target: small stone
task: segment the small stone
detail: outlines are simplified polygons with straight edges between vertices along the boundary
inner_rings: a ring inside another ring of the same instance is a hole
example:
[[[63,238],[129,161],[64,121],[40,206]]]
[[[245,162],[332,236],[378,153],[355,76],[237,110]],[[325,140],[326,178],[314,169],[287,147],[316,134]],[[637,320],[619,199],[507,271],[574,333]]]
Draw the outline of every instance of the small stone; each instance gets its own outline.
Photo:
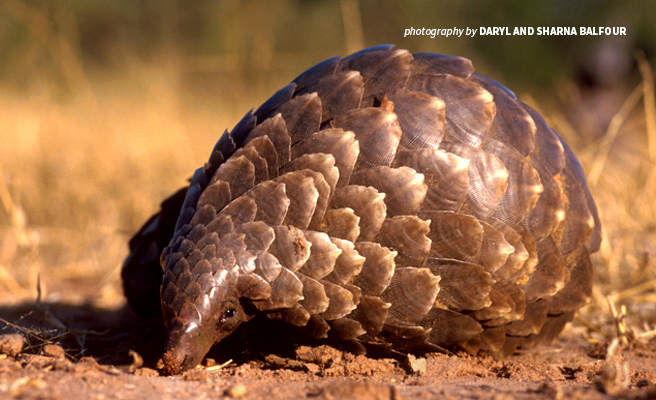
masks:
[[[14,357],[18,356],[22,351],[25,344],[24,337],[20,334],[15,333],[13,334],[4,334],[0,335],[0,354],[5,354],[9,356]]]
[[[416,374],[420,375],[426,373],[427,363],[426,358],[418,358],[411,354],[409,354],[408,357],[408,363],[411,371]]]
[[[42,354],[45,356],[56,358],[65,358],[66,354],[65,355],[65,351],[61,346],[53,344],[46,344],[42,349]]]
[[[242,384],[238,383],[225,390],[225,395],[232,398],[240,398],[245,396],[247,392],[247,388]]]
[[[320,368],[318,365],[310,363],[305,363],[304,366],[308,372],[312,373],[313,374],[317,374],[320,372]]]

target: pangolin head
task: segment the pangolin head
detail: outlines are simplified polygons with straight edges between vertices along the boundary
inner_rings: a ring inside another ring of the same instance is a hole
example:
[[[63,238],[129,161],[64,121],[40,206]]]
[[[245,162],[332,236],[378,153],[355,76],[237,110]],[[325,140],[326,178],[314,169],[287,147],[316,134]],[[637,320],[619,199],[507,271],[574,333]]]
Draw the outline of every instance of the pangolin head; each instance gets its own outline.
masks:
[[[184,321],[180,318],[175,318],[173,322],[168,325],[168,338],[166,350],[162,358],[163,364],[163,372],[168,375],[178,374],[193,368],[200,363],[212,346],[231,334],[240,324],[248,319],[244,312],[243,308],[233,295],[232,298],[221,303],[223,310],[207,319],[201,319],[199,324],[194,321]]]
[[[235,331],[241,323],[249,320],[252,316],[245,313],[241,301],[270,297],[270,286],[261,281],[253,280],[250,275],[241,275],[240,265],[235,263],[235,258],[230,256],[223,259],[215,257],[209,259],[201,255],[198,249],[188,252],[170,253],[162,257],[165,273],[161,291],[161,301],[164,320],[168,333],[167,343],[161,367],[165,375],[178,374],[194,367],[200,363],[211,347]],[[184,239],[184,243],[191,243]]]

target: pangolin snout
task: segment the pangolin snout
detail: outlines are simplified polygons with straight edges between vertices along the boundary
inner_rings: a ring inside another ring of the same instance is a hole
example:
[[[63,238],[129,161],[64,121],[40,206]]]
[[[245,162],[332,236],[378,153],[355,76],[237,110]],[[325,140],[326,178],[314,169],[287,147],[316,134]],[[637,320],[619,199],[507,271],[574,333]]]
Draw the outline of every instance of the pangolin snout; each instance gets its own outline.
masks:
[[[170,334],[165,353],[162,356],[160,368],[165,375],[175,375],[191,369],[200,363],[213,344],[212,340],[204,337],[204,335],[196,329],[180,333],[176,332]]]

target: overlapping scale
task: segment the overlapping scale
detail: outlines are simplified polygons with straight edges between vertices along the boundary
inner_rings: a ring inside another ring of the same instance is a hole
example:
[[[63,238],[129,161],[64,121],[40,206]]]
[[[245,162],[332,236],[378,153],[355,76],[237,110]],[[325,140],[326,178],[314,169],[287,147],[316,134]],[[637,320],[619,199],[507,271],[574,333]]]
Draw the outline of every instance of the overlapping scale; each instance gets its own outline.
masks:
[[[574,311],[588,303],[592,295],[592,283],[593,267],[589,257],[588,250],[584,247],[580,247],[565,258],[565,264],[568,270],[567,278],[564,287],[557,293],[553,296],[549,309],[549,314],[555,315]]]
[[[297,84],[291,83],[281,89],[273,95],[267,100],[253,113],[257,119],[257,123],[260,124],[268,117],[269,117],[272,111],[276,109],[281,105],[289,101],[297,88]]]
[[[369,107],[349,111],[341,116],[337,117],[331,121],[331,127],[340,128],[346,131],[351,131],[355,134],[355,138],[359,143],[359,151],[354,170],[364,170],[377,166],[389,166],[394,158],[399,145],[402,133],[396,114],[381,108]]]
[[[256,142],[250,142],[251,145],[237,149],[233,155],[233,158],[237,158],[243,155],[245,157],[253,164],[254,172],[254,185],[258,184],[269,179],[268,168],[268,164],[266,160],[262,157],[258,153],[251,143],[258,143]]]
[[[333,75],[341,59],[337,56],[335,56],[317,64],[304,72],[294,79],[293,84],[301,89],[314,82],[326,76]]]
[[[359,71],[363,79],[365,86],[363,97],[367,98],[373,95],[388,93],[403,88],[410,73],[410,63],[413,57],[407,50],[399,49],[395,50],[387,48],[377,48],[362,52],[358,52],[342,59],[336,71],[354,70]]]
[[[493,138],[488,138],[483,144],[481,148],[499,159],[508,170],[514,172],[508,175],[507,186],[502,199],[499,205],[492,215],[492,217],[512,226],[523,220],[526,216],[535,206],[539,198],[544,190],[537,172],[524,157],[513,147]]]
[[[310,315],[314,315],[325,312],[329,306],[330,300],[326,293],[326,290],[324,285],[314,279],[299,273],[297,275],[303,285],[303,299],[298,302]]]
[[[346,132],[342,129],[338,128],[336,129],[325,129],[314,134],[296,143],[292,149],[292,158],[300,157],[305,154],[319,153],[332,155],[334,161],[334,165],[338,170],[338,182],[335,186],[340,187],[345,186],[349,181],[359,153],[359,142],[355,139],[355,135],[351,131]]]
[[[320,231],[325,232],[330,236],[336,238],[344,239],[354,243],[360,234],[360,217],[357,216],[351,208],[338,208],[329,210],[325,213],[319,229]]]
[[[338,285],[323,280],[323,286],[329,299],[329,305],[327,309],[319,315],[328,321],[344,317],[357,307],[352,292]]]
[[[446,126],[445,113],[445,104],[441,99],[421,92],[403,89],[387,94],[387,100],[391,101],[394,105],[393,110],[397,116],[400,127],[403,133],[399,145],[399,151],[429,148],[436,149],[442,140]]]
[[[260,137],[252,138],[245,146],[246,149],[251,148],[255,150],[260,158],[262,158],[266,163],[267,179],[272,179],[278,176],[278,156],[274,144],[268,136],[258,136]]]
[[[431,223],[423,220],[415,216],[397,216],[385,220],[375,240],[384,246],[396,251],[398,253],[395,261],[397,265],[419,267],[423,266],[426,259],[430,255],[432,241],[428,237],[429,227]]]
[[[201,207],[205,205],[209,205],[213,206],[214,210],[220,210],[230,203],[231,197],[230,184],[225,181],[217,181],[206,188],[199,198],[197,207]]]
[[[439,307],[433,307],[423,318],[420,324],[426,328],[431,329],[428,341],[441,346],[448,346],[458,344],[462,344],[478,336],[483,330],[480,324],[472,318],[466,315]]]
[[[413,53],[413,59],[411,63],[411,75],[436,74],[449,74],[460,77],[465,79],[470,77],[475,70],[470,60],[462,57],[426,52],[419,53]]]
[[[381,166],[355,172],[351,178],[351,182],[357,185],[373,187],[379,192],[385,195],[383,199],[386,205],[387,216],[390,217],[401,215],[411,215],[416,214],[424,200],[427,190],[427,186],[424,182],[424,176],[412,169],[407,167],[392,168]]]
[[[308,240],[300,229],[292,226],[274,226],[275,238],[268,251],[275,256],[284,266],[292,271],[298,271],[308,260],[310,256],[312,243]]]
[[[381,295],[381,299],[391,304],[387,321],[397,323],[415,324],[419,322],[430,309],[434,306],[435,300],[440,290],[440,279],[439,275],[435,275],[427,268],[402,267],[404,268],[396,268],[394,275],[387,288]]]
[[[277,166],[276,170],[283,165],[290,161],[291,138],[288,132],[287,125],[285,121],[280,113],[276,113],[273,117],[267,119],[257,126],[251,131],[246,139],[247,143],[252,140],[265,136],[272,142],[276,151],[277,159]]]
[[[304,234],[307,241],[311,244],[309,257],[299,271],[310,277],[317,279],[322,279],[333,271],[337,260],[341,253],[341,249],[332,242],[329,236],[324,233],[313,231],[305,231]]]
[[[358,338],[366,333],[361,324],[349,318],[340,318],[329,321],[331,335],[342,341],[354,341]],[[367,351],[356,342],[354,343],[356,348],[354,352],[359,353],[363,353]]]
[[[475,261],[485,268],[489,272],[493,274],[506,263],[508,258],[516,250],[506,239],[502,231],[485,222],[478,221],[483,229],[483,234],[479,251],[475,257]]]
[[[423,92],[443,100],[446,106],[445,111],[446,125],[445,140],[451,142],[473,147],[479,147],[489,130],[495,116],[496,108],[492,94],[473,82],[453,75],[443,74],[436,75],[414,75],[407,81],[406,89]]]
[[[299,95],[316,92],[322,102],[322,114],[321,123],[325,122],[345,113],[350,110],[359,108],[363,95],[365,86],[359,71],[345,71],[326,76],[321,79],[310,84],[299,91]]]
[[[448,258],[466,261],[472,260],[480,251],[483,241],[484,229],[477,219],[471,216],[463,214],[459,214],[449,211],[426,211],[419,214],[422,219],[430,220],[430,229],[428,236],[432,243],[429,254],[433,258]]]
[[[277,183],[281,183],[285,185],[285,194],[290,202],[282,224],[286,225],[295,226],[303,229],[307,229],[313,217],[319,197],[319,193],[314,183],[314,178],[305,175],[302,171],[293,171],[280,176],[274,180]]]
[[[470,161],[466,159],[440,149],[423,149],[411,151],[399,151],[393,163],[393,167],[407,166],[422,174],[427,185],[426,195],[421,205],[421,210],[444,210],[459,211],[465,201],[470,187],[469,170]]]
[[[335,261],[334,269],[325,278],[325,280],[344,286],[351,282],[354,277],[361,273],[366,258],[359,254],[355,248],[353,241],[350,241],[331,237],[331,241],[341,252]],[[361,288],[356,287],[358,291]]]
[[[220,166],[210,182],[210,184],[220,181],[223,181],[229,183],[230,189],[231,199],[236,199],[255,185],[255,165],[244,155],[236,157],[232,157]]]
[[[491,305],[490,294],[494,283],[497,283],[484,268],[479,265],[457,260],[433,258],[428,258],[426,265],[434,275],[441,277],[440,284],[440,290],[436,302],[448,309],[455,311],[475,311]]]
[[[534,120],[523,107],[512,92],[497,82],[487,77],[474,73],[471,78],[472,81],[477,83],[493,95],[496,106],[496,114],[493,122],[488,132],[489,138],[493,138],[514,148],[520,153],[522,157],[526,157],[534,147],[537,127]]]
[[[360,220],[358,241],[370,241],[374,239],[380,229],[387,214],[387,207],[384,200],[386,195],[369,186],[351,185],[337,190],[331,201],[331,208],[350,208]]]
[[[296,305],[299,301],[303,299],[303,284],[296,274],[282,266],[279,276],[270,283],[271,289],[271,295],[268,299],[252,302],[260,311],[276,310],[290,308]]]
[[[440,146],[447,151],[455,154],[464,159],[469,160],[468,176],[469,178],[469,188],[466,199],[460,211],[467,214],[470,214],[481,220],[485,220],[490,217],[502,200],[508,186],[509,172],[505,165],[495,156],[483,150],[460,144],[448,143],[444,143]]]
[[[394,273],[395,267],[394,259],[397,253],[386,248],[377,243],[371,242],[357,242],[355,248],[359,254],[366,258],[361,273],[356,276],[353,283],[359,287],[364,295],[378,296],[386,289],[390,282]]]
[[[595,224],[594,218],[588,206],[588,202],[584,191],[578,179],[568,170],[564,170],[560,175],[560,181],[562,185],[564,194],[568,199],[568,204],[563,222],[559,226],[552,234],[563,256],[567,255],[573,251],[583,246],[593,231]]]
[[[274,226],[282,224],[289,208],[291,202],[287,195],[285,182],[267,181],[258,185],[244,195],[254,200],[256,208],[255,220],[261,221],[271,226]]]
[[[237,226],[254,220],[257,214],[257,202],[252,197],[246,196],[241,196],[233,201],[221,210],[217,215],[219,217],[230,217],[234,225]]]
[[[288,102],[281,105],[277,110],[285,121],[287,130],[290,137],[292,145],[302,139],[319,130],[321,119],[322,108],[320,99],[316,92],[295,97]]]
[[[566,197],[564,196],[562,186],[541,163],[533,162],[532,165],[538,173],[543,190],[535,206],[520,223],[528,229],[536,241],[541,241],[553,232],[561,223],[565,217]]]

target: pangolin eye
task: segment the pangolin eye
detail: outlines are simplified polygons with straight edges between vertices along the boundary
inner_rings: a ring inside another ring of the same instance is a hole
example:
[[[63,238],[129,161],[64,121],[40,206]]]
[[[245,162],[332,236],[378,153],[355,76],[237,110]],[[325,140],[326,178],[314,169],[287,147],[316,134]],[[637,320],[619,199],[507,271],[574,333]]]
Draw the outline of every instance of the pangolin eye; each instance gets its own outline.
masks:
[[[237,314],[236,310],[232,308],[227,308],[223,313],[221,317],[221,322],[226,322],[231,319],[235,317]]]

